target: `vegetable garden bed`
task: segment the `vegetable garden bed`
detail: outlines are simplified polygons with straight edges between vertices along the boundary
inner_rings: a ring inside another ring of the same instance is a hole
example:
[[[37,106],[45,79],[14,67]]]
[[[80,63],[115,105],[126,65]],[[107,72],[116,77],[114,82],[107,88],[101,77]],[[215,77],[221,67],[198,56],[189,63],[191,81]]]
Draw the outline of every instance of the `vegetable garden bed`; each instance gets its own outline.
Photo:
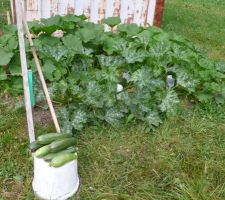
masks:
[[[212,100],[218,103],[224,103],[225,89],[225,67],[223,63],[212,61],[197,48],[185,39],[174,34],[169,34],[156,27],[141,28],[134,24],[127,25],[121,24],[119,18],[107,18],[103,22],[111,27],[118,25],[118,32],[104,32],[103,24],[94,24],[86,21],[84,16],[67,15],[63,17],[56,16],[46,20],[31,22],[29,26],[34,38],[34,43],[40,57],[43,70],[55,100],[61,104],[58,111],[63,133],[75,130],[80,130],[87,124],[97,124],[101,122],[107,122],[114,126],[134,122],[143,121],[146,125],[146,132],[160,125],[166,117],[174,114],[179,106],[179,101],[185,98],[194,101],[206,102]],[[5,35],[0,38],[0,50],[2,57],[0,62],[1,68],[1,86],[6,91],[13,92],[22,87],[20,73],[20,69],[16,29],[13,25],[5,27]],[[172,88],[166,87],[166,78],[168,74],[176,78],[176,85]],[[35,71],[34,63],[29,50],[27,50],[29,66]],[[121,91],[117,91],[118,84],[123,87]]]

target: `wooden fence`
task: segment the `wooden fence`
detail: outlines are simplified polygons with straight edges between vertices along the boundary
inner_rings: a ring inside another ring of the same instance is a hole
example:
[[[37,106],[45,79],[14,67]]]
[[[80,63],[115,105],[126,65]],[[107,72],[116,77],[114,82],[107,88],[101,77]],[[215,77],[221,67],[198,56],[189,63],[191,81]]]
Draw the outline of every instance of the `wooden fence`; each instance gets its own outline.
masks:
[[[83,14],[87,16],[89,20],[93,22],[98,23],[104,18],[112,16],[120,16],[122,23],[135,23],[142,26],[153,25],[160,26],[162,19],[163,10],[164,4],[164,0],[24,0],[24,5],[27,12],[27,18],[29,22],[35,19],[48,18],[57,14],[61,15],[65,15],[68,13],[73,13],[77,15]],[[15,5],[15,0],[11,0],[12,14],[15,15],[15,8],[12,6]]]

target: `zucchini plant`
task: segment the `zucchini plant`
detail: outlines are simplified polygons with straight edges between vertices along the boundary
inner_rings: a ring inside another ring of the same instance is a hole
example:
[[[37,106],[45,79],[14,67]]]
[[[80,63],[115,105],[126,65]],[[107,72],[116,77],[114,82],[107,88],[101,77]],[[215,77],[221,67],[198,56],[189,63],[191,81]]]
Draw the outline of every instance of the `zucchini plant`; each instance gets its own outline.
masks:
[[[160,125],[165,118],[175,113],[180,101],[185,98],[198,102],[212,101],[223,104],[225,96],[225,63],[211,60],[201,51],[184,38],[172,33],[167,33],[157,27],[139,27],[134,24],[120,24],[120,18],[112,18],[103,21],[111,27],[117,26],[117,31],[104,32],[104,24],[95,24],[87,21],[84,16],[67,15],[62,17],[58,16],[29,23],[30,30],[33,35],[34,43],[41,61],[43,71],[54,100],[60,103],[58,114],[63,131],[69,133],[74,130],[81,130],[88,124],[98,124],[104,122],[117,126],[134,122],[144,122],[148,131]],[[0,86],[2,91],[9,92],[18,95],[21,91],[22,87],[18,45],[16,27],[11,25],[4,28],[4,34],[0,39]],[[26,40],[28,64],[30,68],[36,73],[34,62]],[[167,75],[172,75],[176,80],[174,87],[167,88],[166,79]],[[41,98],[39,87],[36,96]],[[118,86],[123,89],[117,90]]]

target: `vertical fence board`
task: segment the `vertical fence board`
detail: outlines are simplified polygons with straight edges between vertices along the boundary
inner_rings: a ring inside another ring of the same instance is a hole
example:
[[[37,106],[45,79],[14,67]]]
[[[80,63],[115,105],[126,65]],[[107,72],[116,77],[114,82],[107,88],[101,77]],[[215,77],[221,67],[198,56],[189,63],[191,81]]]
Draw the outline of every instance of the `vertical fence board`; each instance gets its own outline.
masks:
[[[133,23],[140,24],[141,22],[141,16],[143,4],[136,2],[135,1],[134,10],[134,14],[135,12],[134,17]]]
[[[106,0],[105,16],[105,17],[107,17],[105,18],[113,16],[114,10],[113,6],[114,7],[115,0]]]
[[[67,0],[60,0],[58,6],[58,14],[60,15],[64,15],[68,13],[67,7],[68,9],[69,1]]]
[[[106,2],[105,0],[99,0],[98,16],[98,23],[99,23],[105,18]]]
[[[149,6],[148,9],[148,17],[147,15],[148,19],[147,21],[149,22],[153,22],[151,23],[153,24],[155,12],[157,0],[150,0]]]
[[[24,6],[26,7],[27,13],[27,17],[30,21],[35,20],[42,18],[41,14],[42,6],[41,8],[42,0],[28,0],[26,1]]]
[[[120,16],[121,20],[122,23],[125,23],[127,17],[127,13],[128,1],[126,0],[121,0]]]
[[[47,18],[51,17],[50,10],[51,12],[51,0],[45,0],[44,2],[42,1],[41,11],[42,13],[42,17],[40,18]]]
[[[96,1],[92,1],[91,5],[91,9],[90,20],[91,22],[98,23],[98,10],[99,0],[94,0]]]
[[[75,12],[75,1],[73,0],[68,0],[67,11],[67,13],[74,14]]]
[[[147,24],[148,9],[150,1],[151,0],[144,0],[142,4],[143,6],[141,18],[141,24],[142,26],[146,26]]]
[[[59,0],[50,0],[51,2],[51,10],[50,15],[53,16],[57,14],[58,14],[58,10]],[[45,0],[42,0],[42,1],[44,5]]]
[[[78,15],[82,15],[83,13],[83,0],[75,0],[75,14]]]
[[[84,0],[83,3],[83,13],[89,20],[90,16],[90,12],[91,10],[90,11],[91,4],[91,0]]]
[[[135,0],[131,0],[129,5],[128,8],[128,14],[126,23],[130,24],[133,23],[134,23],[135,8],[137,1]]]

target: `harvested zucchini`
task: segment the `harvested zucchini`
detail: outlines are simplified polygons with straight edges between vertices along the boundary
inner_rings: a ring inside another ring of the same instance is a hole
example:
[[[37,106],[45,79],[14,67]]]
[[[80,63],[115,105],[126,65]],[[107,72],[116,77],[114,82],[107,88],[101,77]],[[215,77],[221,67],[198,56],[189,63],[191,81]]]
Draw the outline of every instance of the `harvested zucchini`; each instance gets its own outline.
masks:
[[[77,159],[77,153],[65,153],[61,154],[53,158],[50,164],[51,166],[56,167],[60,167],[73,160]]]
[[[50,147],[51,146],[47,145],[45,146],[44,146],[40,148],[35,152],[35,156],[38,158],[41,158],[45,156],[50,153]]]
[[[54,133],[48,133],[50,134],[45,134],[38,137],[37,139],[37,143],[44,145],[49,144],[54,141],[59,139],[68,138],[72,136],[71,134]]]
[[[63,150],[71,146],[75,145],[76,139],[73,137],[64,139],[57,140],[55,141],[50,144],[50,151],[53,153]]]
[[[64,153],[74,153],[76,149],[74,148],[76,147],[71,147],[67,149],[59,152],[53,153],[51,153],[45,156],[44,159],[44,160],[49,161],[50,161],[55,157]]]
[[[38,141],[35,141],[29,144],[29,148],[31,151],[32,152],[36,151],[38,149],[43,146],[44,145],[42,145],[38,143],[36,142]]]

